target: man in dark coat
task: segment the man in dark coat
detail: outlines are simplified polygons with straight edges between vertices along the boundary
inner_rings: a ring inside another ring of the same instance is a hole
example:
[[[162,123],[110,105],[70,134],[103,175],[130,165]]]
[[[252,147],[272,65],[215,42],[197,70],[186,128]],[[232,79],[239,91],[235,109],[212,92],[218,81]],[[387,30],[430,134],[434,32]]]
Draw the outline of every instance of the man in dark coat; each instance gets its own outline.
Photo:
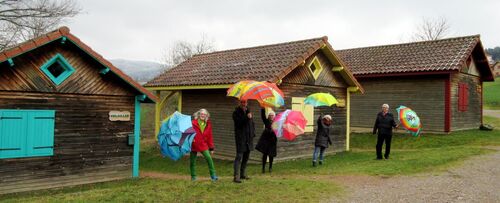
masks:
[[[324,116],[319,116],[317,120],[317,130],[315,142],[315,148],[313,154],[313,166],[315,167],[317,162],[318,154],[319,152],[319,164],[322,165],[324,157],[323,155],[326,148],[328,148],[328,145],[332,145],[332,142],[330,136],[329,137],[330,131],[330,126],[332,122],[332,118],[329,114]]]
[[[382,146],[385,140],[386,147],[385,153],[384,155],[385,159],[389,158],[391,144],[392,134],[392,128],[397,128],[397,125],[394,119],[393,113],[389,113],[389,105],[387,104],[383,104],[382,107],[382,111],[377,114],[377,116],[373,130],[373,134],[376,134],[378,130],[378,136],[376,148],[377,159],[382,161]]]
[[[246,167],[249,157],[250,153],[253,149],[253,139],[255,136],[254,124],[252,115],[250,111],[247,106],[247,101],[243,99],[233,113],[234,129],[235,133],[236,155],[234,162],[234,183],[241,183],[241,179],[249,179],[246,173]]]

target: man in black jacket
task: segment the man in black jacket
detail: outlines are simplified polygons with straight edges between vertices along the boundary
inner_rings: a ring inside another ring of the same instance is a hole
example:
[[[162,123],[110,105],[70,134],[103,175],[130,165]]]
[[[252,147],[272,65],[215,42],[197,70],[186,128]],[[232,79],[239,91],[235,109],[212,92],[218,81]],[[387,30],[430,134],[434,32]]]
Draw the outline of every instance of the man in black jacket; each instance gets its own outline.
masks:
[[[234,123],[235,138],[236,150],[237,150],[236,155],[234,162],[234,183],[241,183],[241,179],[249,179],[246,173],[246,167],[249,157],[250,153],[253,149],[253,139],[255,136],[254,124],[251,113],[247,106],[247,100],[242,100],[239,105],[235,110],[232,115]]]
[[[373,130],[373,134],[376,134],[378,130],[378,136],[376,148],[377,159],[382,161],[382,146],[385,140],[386,148],[384,156],[386,160],[389,158],[390,150],[392,135],[392,128],[397,128],[397,125],[395,121],[392,113],[389,113],[389,105],[387,104],[383,104],[382,107],[382,111],[377,114],[377,116]]]

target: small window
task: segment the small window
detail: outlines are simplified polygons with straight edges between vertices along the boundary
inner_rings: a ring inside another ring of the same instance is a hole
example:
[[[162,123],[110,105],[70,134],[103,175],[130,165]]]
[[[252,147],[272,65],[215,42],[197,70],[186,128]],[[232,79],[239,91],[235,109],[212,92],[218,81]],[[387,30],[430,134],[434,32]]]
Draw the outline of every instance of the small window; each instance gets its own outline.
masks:
[[[318,59],[317,57],[314,57],[308,66],[315,80],[316,79],[319,77],[319,76],[323,68],[322,68],[321,64]]]
[[[61,54],[56,54],[56,56],[55,56],[43,65],[42,65],[41,69],[45,74],[54,84],[59,85],[65,81],[75,70],[67,61]]]
[[[55,111],[51,110],[0,110],[0,159],[28,157],[45,156],[49,156],[53,155],[54,137],[54,125]]]
[[[314,122],[315,124],[314,115],[314,107],[310,105],[305,105],[304,102],[305,98],[303,97],[292,97],[292,110],[302,112],[307,121],[306,127],[305,128],[305,132],[313,132],[314,130]]]
[[[459,83],[458,94],[458,110],[462,112],[463,112],[467,111],[469,102],[469,88],[467,84],[468,83]]]

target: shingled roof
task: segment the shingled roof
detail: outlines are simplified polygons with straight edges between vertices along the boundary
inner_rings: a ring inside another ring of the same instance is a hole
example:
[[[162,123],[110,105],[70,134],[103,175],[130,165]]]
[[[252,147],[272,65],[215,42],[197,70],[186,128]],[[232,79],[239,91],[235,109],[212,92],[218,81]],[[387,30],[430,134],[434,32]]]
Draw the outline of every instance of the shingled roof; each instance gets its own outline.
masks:
[[[139,92],[145,95],[151,101],[156,101],[158,98],[153,94],[120,70],[107,60],[84,43],[80,39],[74,35],[70,33],[70,28],[63,26],[58,29],[36,38],[26,41],[4,51],[0,53],[0,63],[30,51],[46,44],[53,42],[57,40],[66,40],[78,46],[82,50],[93,58],[105,67],[109,68],[111,73],[115,74],[125,82],[129,84],[133,88]]]
[[[200,85],[213,85],[232,84],[242,80],[251,80],[276,82],[280,80],[305,61],[311,55],[326,45],[333,55],[333,50],[328,42],[328,37],[324,37],[276,44],[246,48],[236,49],[196,55],[175,67],[169,70],[150,81],[144,86],[149,87],[193,86]],[[344,74],[349,77],[353,86],[361,87],[347,67]]]
[[[468,36],[436,40],[399,44],[359,48],[340,50],[335,50],[338,55],[351,70],[356,77],[376,74],[379,75],[394,73],[407,73],[439,71],[459,71],[463,64],[471,53],[480,66],[478,67],[487,79],[491,76],[491,71],[487,71],[489,67],[479,35]]]

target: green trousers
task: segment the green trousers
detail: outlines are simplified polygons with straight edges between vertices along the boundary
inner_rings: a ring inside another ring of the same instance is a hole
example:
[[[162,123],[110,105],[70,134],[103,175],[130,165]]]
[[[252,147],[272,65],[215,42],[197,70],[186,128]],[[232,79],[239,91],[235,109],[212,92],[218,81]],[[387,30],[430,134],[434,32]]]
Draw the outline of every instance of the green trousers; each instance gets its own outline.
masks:
[[[209,170],[210,175],[212,178],[216,176],[216,173],[213,161],[211,157],[210,152],[209,150],[206,150],[200,153],[204,154],[203,155],[208,164]],[[190,155],[190,163],[191,177],[194,179],[196,179],[196,166],[197,152],[191,152]]]

